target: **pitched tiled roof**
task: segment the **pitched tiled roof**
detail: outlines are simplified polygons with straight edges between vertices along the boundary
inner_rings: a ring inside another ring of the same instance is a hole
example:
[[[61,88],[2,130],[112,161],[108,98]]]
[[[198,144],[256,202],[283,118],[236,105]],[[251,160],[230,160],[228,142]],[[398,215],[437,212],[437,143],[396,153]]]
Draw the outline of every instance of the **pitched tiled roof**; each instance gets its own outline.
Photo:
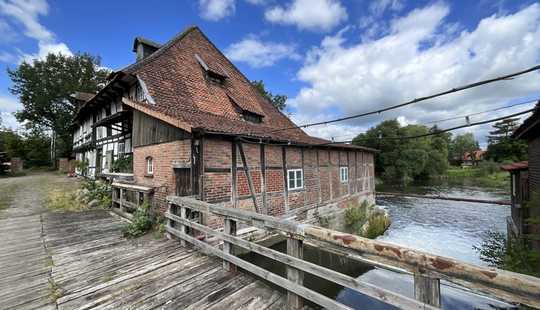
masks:
[[[530,137],[537,137],[540,133],[540,101],[536,104],[536,109],[531,116],[524,120],[520,127],[517,128],[512,135],[513,138],[521,139],[522,138],[526,139]]]
[[[188,124],[194,129],[200,129],[208,132],[239,135],[303,144],[323,144],[331,141],[309,136],[301,129],[274,131],[277,129],[294,126],[291,121],[256,90],[245,76],[222,54],[197,27],[190,27],[162,46],[151,55],[121,70],[123,73],[135,75],[144,82],[155,104],[139,103],[130,103],[141,105],[146,109],[152,110],[167,117],[176,119],[183,124]],[[242,114],[245,111],[262,116],[262,122],[258,124],[245,121]],[[221,82],[207,78],[205,64],[208,69],[223,74]]]

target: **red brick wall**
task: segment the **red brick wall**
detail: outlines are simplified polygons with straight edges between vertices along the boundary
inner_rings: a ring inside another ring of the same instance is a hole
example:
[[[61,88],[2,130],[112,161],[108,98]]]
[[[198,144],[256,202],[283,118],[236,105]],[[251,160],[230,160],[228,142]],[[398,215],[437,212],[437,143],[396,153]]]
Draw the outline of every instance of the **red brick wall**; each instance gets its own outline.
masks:
[[[303,207],[316,206],[345,198],[355,193],[365,191],[373,191],[372,183],[373,169],[373,154],[358,151],[356,156],[359,175],[355,175],[355,151],[351,151],[305,148],[285,146],[286,162],[286,169],[304,168],[304,189],[284,192],[285,184],[283,161],[283,146],[264,145],[265,154],[266,175],[264,181],[261,169],[261,145],[244,143],[243,147],[252,179],[258,205],[263,208],[263,188],[266,189],[266,204],[269,215],[279,216]],[[173,167],[174,162],[190,163],[191,140],[185,140],[134,148],[134,172],[137,183],[155,188],[154,202],[162,211],[166,207],[165,196],[175,194],[175,177]],[[204,173],[202,179],[204,199],[211,203],[219,203],[233,208],[232,151],[232,142],[217,138],[203,138]],[[236,206],[248,210],[255,210],[250,194],[247,178],[243,166],[240,154],[237,148],[237,199]],[[349,165],[349,183],[340,183],[339,167]],[[154,159],[154,176],[146,176],[146,159],[149,155]],[[220,224],[220,222],[212,218],[207,218],[208,223]],[[364,171],[369,171],[369,178],[364,178]]]
[[[148,186],[154,187],[154,206],[164,211],[166,207],[166,203],[165,199],[167,195],[174,195],[176,188],[175,177],[173,167],[173,163],[190,163],[191,149],[191,140],[180,140],[166,143],[137,147],[133,149],[133,165],[134,175],[136,183]],[[146,175],[146,157],[152,157],[153,161],[153,175]]]

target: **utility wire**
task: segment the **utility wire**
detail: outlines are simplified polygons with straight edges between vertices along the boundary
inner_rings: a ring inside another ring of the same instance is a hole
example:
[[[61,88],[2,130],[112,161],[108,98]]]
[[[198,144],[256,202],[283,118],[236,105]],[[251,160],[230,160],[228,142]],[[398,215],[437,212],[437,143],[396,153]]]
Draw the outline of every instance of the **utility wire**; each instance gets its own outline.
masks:
[[[500,111],[501,110],[517,106],[539,101],[540,99],[540,98],[536,98],[538,99],[533,99],[526,101],[514,104],[507,106],[497,108],[483,111],[470,114],[453,117],[449,118],[432,121],[427,122],[423,123],[424,125],[437,123],[444,122],[452,120],[461,119],[467,117],[473,116],[490,112]]]
[[[509,80],[514,77],[535,71],[540,70],[540,65],[536,65],[536,66],[517,72],[477,82],[463,86],[458,87],[445,91],[422,97],[418,98],[396,105],[373,111],[353,115],[324,121],[286,127],[260,133],[270,133],[287,130],[305,128],[315,126],[328,124],[352,119],[382,113],[391,110],[399,108],[419,102],[427,100],[457,92],[502,80]]]
[[[386,137],[376,138],[376,140],[398,140],[413,139],[436,135],[455,130],[470,127],[476,126],[480,125],[494,122],[509,118],[514,117],[532,112],[536,110],[536,108],[532,108],[524,111],[505,116],[497,118],[486,120],[468,124],[457,126],[428,133],[424,134],[411,136],[393,137]],[[318,145],[329,145],[336,144],[353,143],[353,139],[348,141],[332,142],[321,144]],[[368,139],[366,136],[364,139]]]

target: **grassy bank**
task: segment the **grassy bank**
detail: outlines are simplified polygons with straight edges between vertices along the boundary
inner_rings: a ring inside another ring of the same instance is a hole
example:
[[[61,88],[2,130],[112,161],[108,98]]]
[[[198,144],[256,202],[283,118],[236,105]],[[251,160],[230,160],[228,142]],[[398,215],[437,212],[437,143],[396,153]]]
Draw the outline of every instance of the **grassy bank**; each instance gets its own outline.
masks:
[[[474,186],[487,187],[508,190],[509,187],[510,177],[508,172],[500,171],[487,171],[484,169],[475,167],[467,168],[455,167],[448,169],[446,175],[442,178],[450,182]]]

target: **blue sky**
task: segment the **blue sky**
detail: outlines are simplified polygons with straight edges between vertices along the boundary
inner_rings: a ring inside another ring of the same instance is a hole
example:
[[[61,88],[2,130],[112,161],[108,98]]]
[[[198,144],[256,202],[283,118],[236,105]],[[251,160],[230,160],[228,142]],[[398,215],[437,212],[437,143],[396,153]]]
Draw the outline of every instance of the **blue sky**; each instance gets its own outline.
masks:
[[[4,126],[18,127],[11,113],[21,107],[8,90],[10,83],[5,68],[15,68],[22,60],[43,57],[48,52],[74,53],[85,52],[101,57],[103,66],[117,70],[135,59],[131,50],[134,37],[141,36],[163,43],[190,25],[198,25],[219,48],[224,51],[248,78],[264,80],[269,91],[289,96],[287,111],[297,124],[371,110],[442,90],[528,67],[540,62],[540,5],[534,1],[482,1],[326,0],[212,0],[190,1],[44,1],[0,0],[0,109]],[[309,129],[311,134],[339,140],[349,138],[383,119],[397,118],[404,123],[420,123],[499,107],[522,98],[540,96],[540,74],[534,73],[518,79],[420,104],[378,116]],[[479,115],[478,119],[503,115],[529,107],[527,105],[486,115]],[[489,125],[475,131],[477,138],[483,141]],[[458,120],[438,125],[443,128],[459,124]]]

